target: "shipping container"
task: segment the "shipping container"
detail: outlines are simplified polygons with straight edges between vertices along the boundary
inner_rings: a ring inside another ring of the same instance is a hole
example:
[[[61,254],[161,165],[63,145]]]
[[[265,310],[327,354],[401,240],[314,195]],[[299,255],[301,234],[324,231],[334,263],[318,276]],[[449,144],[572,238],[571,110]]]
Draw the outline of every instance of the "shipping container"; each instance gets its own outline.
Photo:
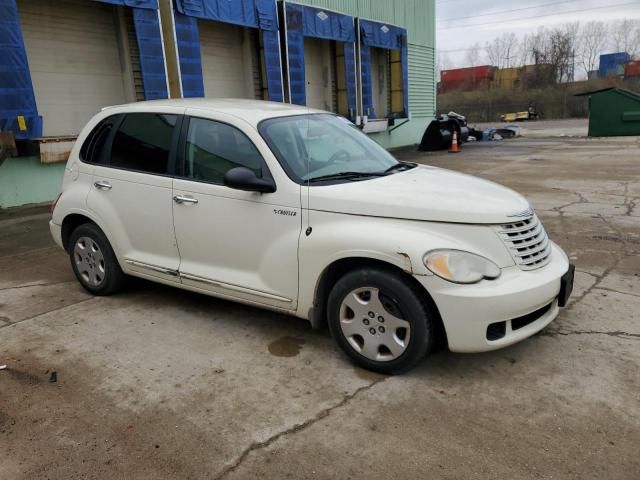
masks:
[[[444,93],[457,90],[462,91],[471,91],[483,88],[489,88],[491,82],[494,78],[495,67],[488,66],[481,66],[447,70],[441,71],[441,92]]]
[[[631,61],[631,55],[625,52],[617,52],[619,53],[606,54],[600,55],[599,77],[602,78],[613,76],[623,77],[625,73],[624,69],[626,64]]]
[[[640,78],[640,61],[631,61],[626,65],[625,70],[625,78],[629,79],[634,78]]]

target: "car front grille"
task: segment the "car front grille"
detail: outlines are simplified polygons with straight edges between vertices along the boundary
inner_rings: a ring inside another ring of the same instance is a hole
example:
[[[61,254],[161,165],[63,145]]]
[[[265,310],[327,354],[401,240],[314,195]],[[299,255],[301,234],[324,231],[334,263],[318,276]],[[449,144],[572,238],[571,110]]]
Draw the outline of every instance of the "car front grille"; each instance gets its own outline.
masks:
[[[497,232],[509,250],[516,264],[523,270],[532,270],[543,267],[550,261],[551,245],[544,228],[535,214],[529,218],[496,227]]]

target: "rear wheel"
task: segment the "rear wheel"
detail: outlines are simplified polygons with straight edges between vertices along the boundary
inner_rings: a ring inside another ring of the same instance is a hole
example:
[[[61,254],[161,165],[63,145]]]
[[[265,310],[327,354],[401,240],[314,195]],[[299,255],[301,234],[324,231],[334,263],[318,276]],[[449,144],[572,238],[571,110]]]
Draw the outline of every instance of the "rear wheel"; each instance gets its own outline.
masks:
[[[78,280],[84,288],[94,295],[106,296],[119,291],[124,286],[125,276],[120,267],[113,251],[106,237],[100,228],[92,223],[86,223],[76,228],[71,235],[69,243],[69,252],[72,268]]]
[[[333,337],[342,350],[358,365],[364,368],[387,374],[395,374],[404,372],[416,366],[430,350],[433,342],[432,314],[428,305],[417,288],[400,274],[391,270],[372,268],[365,268],[348,273],[337,282],[329,295],[328,304],[329,327]]]

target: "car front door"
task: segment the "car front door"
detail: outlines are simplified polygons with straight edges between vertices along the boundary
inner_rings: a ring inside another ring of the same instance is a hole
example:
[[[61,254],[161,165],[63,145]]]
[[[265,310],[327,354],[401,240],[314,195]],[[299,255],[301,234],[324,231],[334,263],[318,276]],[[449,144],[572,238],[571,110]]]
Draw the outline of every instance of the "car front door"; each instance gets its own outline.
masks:
[[[218,114],[213,118],[198,117],[197,112],[191,112],[192,116],[186,115],[177,156],[182,157],[182,174],[174,179],[173,204],[175,230],[181,261],[179,269],[182,283],[186,285],[222,296],[290,311],[296,309],[298,289],[298,265],[297,248],[301,230],[300,187],[292,182],[276,181],[277,190],[273,193],[261,193],[236,190],[224,185],[224,174],[233,167],[251,168],[259,178],[272,178],[272,171],[265,160],[276,161],[268,148],[255,129],[236,117]]]
[[[129,113],[121,116],[114,126],[103,152],[94,168],[91,188],[87,200],[88,207],[98,219],[118,256],[124,270],[141,275],[178,283],[179,256],[173,228],[172,193],[172,154],[178,141],[183,109],[175,111]]]

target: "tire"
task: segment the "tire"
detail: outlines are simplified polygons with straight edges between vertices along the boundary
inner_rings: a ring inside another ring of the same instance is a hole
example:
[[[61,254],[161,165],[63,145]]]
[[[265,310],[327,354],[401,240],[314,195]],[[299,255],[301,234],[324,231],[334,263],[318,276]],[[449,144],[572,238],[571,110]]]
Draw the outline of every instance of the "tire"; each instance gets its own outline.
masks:
[[[91,222],[79,226],[72,232],[69,242],[69,255],[72,268],[80,284],[90,293],[100,296],[108,296],[124,288],[125,277],[108,240],[100,228]]]
[[[328,325],[333,338],[341,349],[360,367],[385,374],[400,374],[417,366],[431,350],[434,337],[433,314],[421,291],[399,273],[390,269],[374,268],[362,268],[344,275],[335,285],[329,295],[327,303]]]

